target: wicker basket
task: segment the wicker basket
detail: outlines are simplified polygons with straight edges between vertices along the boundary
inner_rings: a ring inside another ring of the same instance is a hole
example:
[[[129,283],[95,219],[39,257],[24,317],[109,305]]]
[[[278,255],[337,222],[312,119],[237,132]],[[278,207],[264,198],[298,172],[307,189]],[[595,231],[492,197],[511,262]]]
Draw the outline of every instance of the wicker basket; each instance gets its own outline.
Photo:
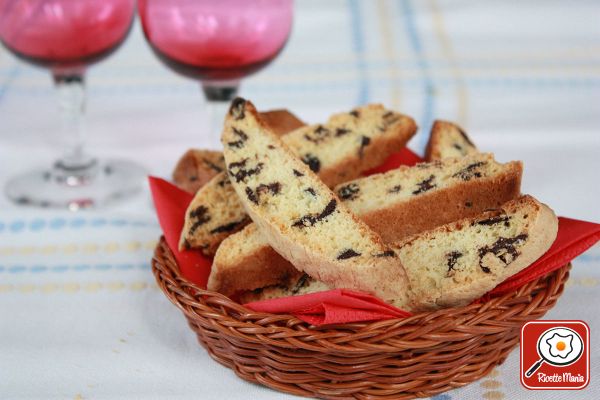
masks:
[[[183,312],[201,344],[215,360],[232,369],[243,379],[291,394],[329,399],[408,399],[432,396],[470,383],[483,377],[504,360],[519,341],[520,328],[528,321],[542,317],[556,302],[563,290],[571,265],[566,265],[542,278],[524,285],[516,291],[480,304],[416,314],[408,318],[322,327],[314,327],[290,315],[277,315],[254,312],[218,293],[200,289],[180,276],[177,263],[163,238],[156,248],[152,266],[159,286],[170,300]]]

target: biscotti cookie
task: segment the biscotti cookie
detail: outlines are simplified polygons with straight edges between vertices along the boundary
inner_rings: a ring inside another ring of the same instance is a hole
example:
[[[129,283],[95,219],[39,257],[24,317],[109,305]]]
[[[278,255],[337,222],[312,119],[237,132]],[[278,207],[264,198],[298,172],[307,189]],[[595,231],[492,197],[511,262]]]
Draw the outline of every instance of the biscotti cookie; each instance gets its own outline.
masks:
[[[213,177],[224,170],[224,161],[222,152],[217,151],[194,149],[189,149],[179,160],[173,172],[173,181],[178,187],[191,193],[195,193]],[[287,110],[279,109],[259,113],[260,115],[274,133],[280,136],[306,125],[293,114]]]
[[[194,193],[203,186],[218,173],[223,172],[225,168],[224,159],[221,151],[217,151],[194,149],[190,149],[179,159],[173,172],[173,182],[180,188],[191,193]]]
[[[368,226],[356,218],[340,201],[335,194],[261,122],[254,107],[249,101],[237,98],[233,102],[225,122],[222,138],[227,169],[233,186],[247,212],[272,247],[298,269],[323,282],[334,287],[350,287],[377,295],[384,300],[403,298],[407,292],[405,275],[396,256]]]
[[[491,154],[478,154],[468,157],[446,159],[429,163],[424,163],[411,167],[403,166],[385,173],[373,175],[340,185],[335,190],[339,197],[352,212],[383,238],[384,242],[391,243],[407,236],[433,228],[455,220],[476,215],[487,209],[495,208],[519,196],[522,171],[522,162],[497,163]],[[240,290],[251,290],[265,286],[279,284],[293,274],[293,267],[273,250],[257,229],[248,227],[229,237],[222,243],[215,256],[208,284],[209,289],[228,295]]]
[[[290,148],[299,157],[331,187],[345,180],[355,178],[365,171],[383,162],[391,154],[400,150],[415,133],[417,127],[412,119],[385,109],[379,105],[368,105],[349,112],[331,116],[328,123],[304,127],[284,135],[282,139]],[[243,207],[233,195],[227,176],[223,173],[215,176],[211,182],[198,191],[187,211],[184,227],[181,234],[180,248],[199,248],[207,255],[212,256],[223,239],[242,228],[247,217]],[[244,139],[241,135],[232,139],[228,146],[240,146]],[[226,204],[213,201],[213,199],[229,198]],[[217,229],[221,227],[232,228],[229,230]],[[195,210],[204,210],[200,214]]]
[[[558,219],[550,208],[530,196],[524,196],[506,203],[498,210],[486,212],[476,218],[457,221],[412,237],[393,246],[399,255],[410,281],[412,308],[416,310],[434,309],[441,307],[466,305],[489,291],[508,278],[531,264],[545,253],[555,240],[558,229]]]
[[[446,121],[436,120],[432,127],[429,140],[426,148],[425,159],[428,161],[438,160],[449,157],[461,157],[478,153],[477,148],[462,129],[458,125]]]
[[[329,290],[332,288],[329,286],[312,278],[306,274],[301,274],[294,279],[287,281],[279,285],[273,285],[242,293],[239,298],[239,302],[242,304],[258,301],[273,299],[284,297],[308,294]]]
[[[269,244],[264,235],[260,233],[256,224],[251,223],[240,231],[226,238],[217,249],[207,284],[208,289],[229,296],[242,291],[252,290],[273,285],[290,285],[300,278],[302,274],[292,264],[277,253]]]
[[[410,300],[390,301],[395,305],[409,311],[419,311],[465,305],[482,296],[513,275],[530,265],[547,251],[555,240],[558,228],[558,221],[552,210],[529,195],[506,203],[499,209],[483,213],[475,218],[460,220],[409,238],[393,246],[410,280]],[[245,293],[239,298],[243,303],[329,290],[328,286],[314,279],[303,276],[295,280]]]

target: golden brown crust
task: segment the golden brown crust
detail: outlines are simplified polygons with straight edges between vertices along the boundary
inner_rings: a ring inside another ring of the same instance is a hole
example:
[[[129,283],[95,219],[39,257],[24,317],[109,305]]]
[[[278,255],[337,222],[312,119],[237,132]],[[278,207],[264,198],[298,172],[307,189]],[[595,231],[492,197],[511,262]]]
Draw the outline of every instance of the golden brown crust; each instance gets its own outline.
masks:
[[[451,122],[440,120],[435,120],[431,129],[430,137],[426,146],[425,153],[425,160],[430,161],[439,160],[445,158],[445,153],[449,152],[446,148],[445,149],[444,138],[449,135],[458,134],[461,139],[460,147],[461,145],[460,153],[454,154],[451,156],[456,156],[472,154],[477,152],[477,148],[461,127]],[[449,151],[452,153],[455,151]]]
[[[430,229],[459,219],[472,217],[492,207],[498,207],[506,202],[519,196],[521,183],[522,169],[522,162],[512,162],[507,165],[511,168],[499,177],[479,179],[461,183],[453,187],[424,194],[409,201],[362,215],[359,217],[376,232],[380,234],[384,241],[388,243],[400,240],[404,237]]]
[[[173,182],[180,188],[191,193],[195,193],[211,179],[220,172],[224,171],[225,165],[222,152],[216,151],[196,149],[189,149],[178,161],[173,172]]]
[[[251,253],[246,257],[238,258],[234,267],[222,268],[216,260],[221,259],[220,252],[230,252],[232,246],[235,248],[237,235],[233,235],[223,241],[216,254],[207,286],[209,290],[216,291],[225,295],[230,296],[240,291],[248,290],[252,290],[272,285],[285,284],[297,280],[302,274],[288,261],[283,258],[269,246],[262,247],[260,251]],[[245,228],[257,229],[254,225]]]
[[[274,134],[281,136],[306,125],[306,124],[295,115],[286,109],[277,109],[259,113],[264,122],[268,125]]]

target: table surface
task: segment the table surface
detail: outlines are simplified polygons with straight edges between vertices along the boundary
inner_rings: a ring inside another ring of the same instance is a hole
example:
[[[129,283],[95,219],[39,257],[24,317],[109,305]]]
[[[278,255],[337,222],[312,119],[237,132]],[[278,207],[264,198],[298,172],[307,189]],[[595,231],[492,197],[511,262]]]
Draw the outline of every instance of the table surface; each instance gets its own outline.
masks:
[[[499,160],[523,159],[525,168],[522,190],[551,205],[559,215],[600,222],[600,155],[600,5],[596,2],[517,2],[519,6],[499,1],[334,1],[298,0],[292,37],[282,55],[265,70],[245,80],[241,92],[261,109],[287,107],[308,122],[324,121],[329,114],[369,102],[379,102],[415,117],[421,129],[409,146],[421,153],[433,119],[441,118],[460,122],[482,150],[494,152]],[[293,398],[238,379],[233,372],[212,361],[196,341],[179,311],[157,290],[149,266],[152,250],[160,233],[147,191],[132,201],[103,210],[75,213],[16,207],[0,196],[0,397],[8,399],[33,398],[98,399],[137,398],[160,399],[190,398],[267,399]],[[125,44],[113,57],[88,70],[88,117],[89,149],[99,156],[121,156],[139,161],[154,175],[168,177],[177,158],[189,147],[218,147],[218,136],[202,130],[206,117],[198,84],[170,72],[154,58],[137,24]],[[54,93],[47,72],[21,63],[0,49],[0,182],[32,165],[49,165],[61,147]],[[519,383],[518,350],[489,376],[462,389],[439,395],[437,399],[569,398],[596,399],[600,396],[600,315],[593,305],[600,300],[600,247],[596,246],[575,260],[572,276],[562,298],[546,318],[586,320],[591,328],[592,381],[587,390],[572,392],[526,391]]]

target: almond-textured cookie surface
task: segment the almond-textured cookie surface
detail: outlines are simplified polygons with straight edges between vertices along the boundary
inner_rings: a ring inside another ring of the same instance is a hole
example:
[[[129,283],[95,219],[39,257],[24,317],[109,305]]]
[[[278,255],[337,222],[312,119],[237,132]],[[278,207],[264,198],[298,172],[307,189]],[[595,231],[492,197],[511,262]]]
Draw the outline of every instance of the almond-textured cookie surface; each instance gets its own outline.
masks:
[[[346,180],[355,178],[365,171],[381,164],[391,154],[400,150],[415,133],[416,125],[412,119],[384,108],[380,105],[369,105],[355,109],[350,112],[333,115],[327,123],[303,127],[283,136],[282,140],[287,144],[293,153],[299,157],[330,187]],[[180,248],[187,246],[200,249],[207,255],[212,256],[222,240],[243,227],[239,222],[247,218],[244,209],[235,196],[220,203],[213,200],[227,198],[234,193],[226,181],[226,173],[216,174],[207,185],[197,192],[187,211],[184,227],[181,234]],[[199,224],[198,213],[192,212],[202,206],[211,217],[211,222],[207,224]],[[240,146],[244,137],[240,136],[231,139],[229,146]],[[233,230],[213,232],[215,228],[236,226]]]
[[[477,154],[467,157],[446,159],[409,167],[404,166],[386,173],[368,176],[337,186],[335,191],[347,207],[388,243],[459,219],[476,215],[487,209],[498,207],[504,203],[519,196],[522,167],[520,161],[501,164],[495,161],[491,154]],[[228,295],[241,290],[253,290],[257,288],[285,283],[295,269],[273,250],[257,229],[249,227],[225,239],[216,253],[208,284],[209,289]]]
[[[429,140],[426,149],[425,159],[428,161],[439,160],[450,157],[460,157],[475,154],[479,151],[461,127],[451,122],[436,120],[432,127]]]
[[[222,138],[227,169],[233,186],[247,212],[271,246],[298,269],[318,280],[337,288],[353,288],[377,295],[383,299],[402,299],[407,295],[406,276],[396,256],[368,226],[359,220],[344,206],[333,192],[312,172],[310,168],[296,157],[282,141],[277,138],[259,118],[253,104],[239,97],[233,102],[226,120]]]

